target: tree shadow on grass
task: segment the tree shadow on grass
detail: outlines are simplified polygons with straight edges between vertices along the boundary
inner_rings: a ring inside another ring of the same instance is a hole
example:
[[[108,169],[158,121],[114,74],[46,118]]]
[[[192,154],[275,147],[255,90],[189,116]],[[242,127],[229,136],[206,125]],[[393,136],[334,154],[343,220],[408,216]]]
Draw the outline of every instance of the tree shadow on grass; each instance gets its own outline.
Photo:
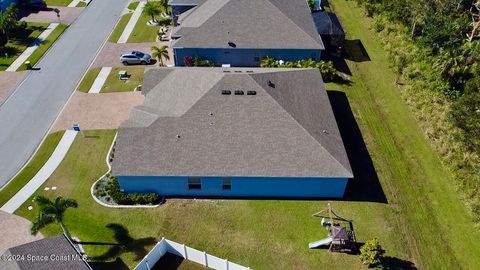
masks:
[[[352,201],[363,201],[384,203],[388,203],[387,199],[380,183],[370,155],[364,141],[359,127],[354,116],[346,95],[342,91],[328,90],[328,94],[332,107],[347,153],[354,176],[349,182],[343,200]]]
[[[356,39],[357,40],[345,40],[344,48],[345,58],[352,61],[357,62],[362,62],[371,61],[371,60],[363,44],[360,40]]]
[[[120,258],[116,258],[115,261],[107,262],[89,262],[90,267],[94,270],[113,270],[111,269],[120,270],[130,270],[129,268]]]
[[[389,270],[416,270],[415,264],[412,262],[398,258],[389,256],[384,256],[381,261],[381,263],[382,269]]]
[[[149,250],[146,249],[146,247],[153,245],[158,242],[155,238],[151,237],[143,238],[139,239],[135,239],[131,237],[128,230],[124,226],[119,224],[112,223],[105,226],[109,229],[113,231],[115,240],[118,242],[111,246],[104,254],[90,258],[93,260],[98,261],[104,261],[117,258],[124,253],[134,253],[136,256],[134,260],[137,261],[141,260],[144,256],[148,254]]]

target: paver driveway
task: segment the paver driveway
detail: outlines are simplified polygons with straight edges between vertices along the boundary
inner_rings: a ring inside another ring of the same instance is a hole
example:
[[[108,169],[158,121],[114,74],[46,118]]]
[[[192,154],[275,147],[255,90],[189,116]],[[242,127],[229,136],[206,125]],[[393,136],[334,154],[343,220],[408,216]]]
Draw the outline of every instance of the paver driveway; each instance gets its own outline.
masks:
[[[0,243],[0,254],[2,254],[9,248],[27,243],[37,240],[44,238],[39,232],[36,236],[32,236],[30,232],[30,227],[31,223],[28,220],[18,216],[4,212],[0,210],[0,232],[2,233],[2,237]]]
[[[11,93],[14,89],[14,88],[24,77],[26,73],[26,71],[20,72],[14,72],[0,71],[0,106]]]
[[[22,21],[30,22],[47,23],[60,23],[64,24],[69,25],[80,15],[84,8],[68,7],[51,7],[47,10],[43,10],[34,12],[24,13],[23,16]],[[57,8],[60,12],[60,18],[58,18],[56,13],[53,10],[53,8]]]
[[[131,111],[136,106],[143,104],[144,96],[139,92],[104,93],[96,94],[90,94],[79,92],[75,92],[71,99],[55,123],[52,128],[52,132],[62,130],[71,129],[73,124],[80,124],[80,127],[85,130],[94,129],[117,129],[123,121],[127,120]]]

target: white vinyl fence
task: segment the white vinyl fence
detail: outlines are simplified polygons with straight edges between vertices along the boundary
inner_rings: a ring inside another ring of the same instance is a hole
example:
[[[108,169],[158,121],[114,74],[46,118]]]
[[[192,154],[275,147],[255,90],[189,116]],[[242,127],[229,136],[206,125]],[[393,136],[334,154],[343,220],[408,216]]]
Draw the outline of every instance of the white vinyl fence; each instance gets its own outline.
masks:
[[[225,259],[219,258],[217,257],[187,246],[186,245],[177,243],[167,239],[163,238],[142,261],[136,266],[134,270],[151,270],[155,264],[159,261],[161,257],[167,253],[178,256],[190,261],[198,263],[204,266],[218,270],[251,270],[251,268],[242,266],[231,262]]]

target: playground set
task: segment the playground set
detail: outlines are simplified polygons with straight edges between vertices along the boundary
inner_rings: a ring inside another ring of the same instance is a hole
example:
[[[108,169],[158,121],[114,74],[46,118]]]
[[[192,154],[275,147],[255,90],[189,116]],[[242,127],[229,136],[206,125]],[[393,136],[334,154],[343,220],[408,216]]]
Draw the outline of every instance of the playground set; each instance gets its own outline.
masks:
[[[343,218],[336,214],[332,209],[330,204],[328,204],[328,216],[324,216],[325,210],[319,212],[313,215],[315,217],[321,218],[321,225],[328,230],[328,237],[311,243],[309,243],[309,248],[312,249],[314,248],[329,247],[329,251],[346,252],[355,252],[356,248],[356,238],[354,230],[352,221]]]

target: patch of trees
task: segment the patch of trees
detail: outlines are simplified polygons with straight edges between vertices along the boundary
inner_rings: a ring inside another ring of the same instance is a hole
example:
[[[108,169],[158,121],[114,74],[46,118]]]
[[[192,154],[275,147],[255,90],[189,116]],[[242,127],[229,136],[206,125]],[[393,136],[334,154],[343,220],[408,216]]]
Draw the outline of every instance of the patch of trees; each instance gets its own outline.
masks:
[[[367,15],[374,17],[374,28],[379,34],[392,60],[393,67],[399,74],[398,84],[402,84],[407,101],[418,109],[417,117],[422,119],[424,129],[442,155],[444,161],[453,171],[469,207],[473,211],[475,220],[480,223],[480,140],[480,0],[409,0],[401,1],[379,0],[354,0],[363,6]]]
[[[10,39],[13,32],[22,28],[26,27],[25,23],[18,21],[19,10],[12,4],[4,11],[0,11],[0,47],[3,47]]]

